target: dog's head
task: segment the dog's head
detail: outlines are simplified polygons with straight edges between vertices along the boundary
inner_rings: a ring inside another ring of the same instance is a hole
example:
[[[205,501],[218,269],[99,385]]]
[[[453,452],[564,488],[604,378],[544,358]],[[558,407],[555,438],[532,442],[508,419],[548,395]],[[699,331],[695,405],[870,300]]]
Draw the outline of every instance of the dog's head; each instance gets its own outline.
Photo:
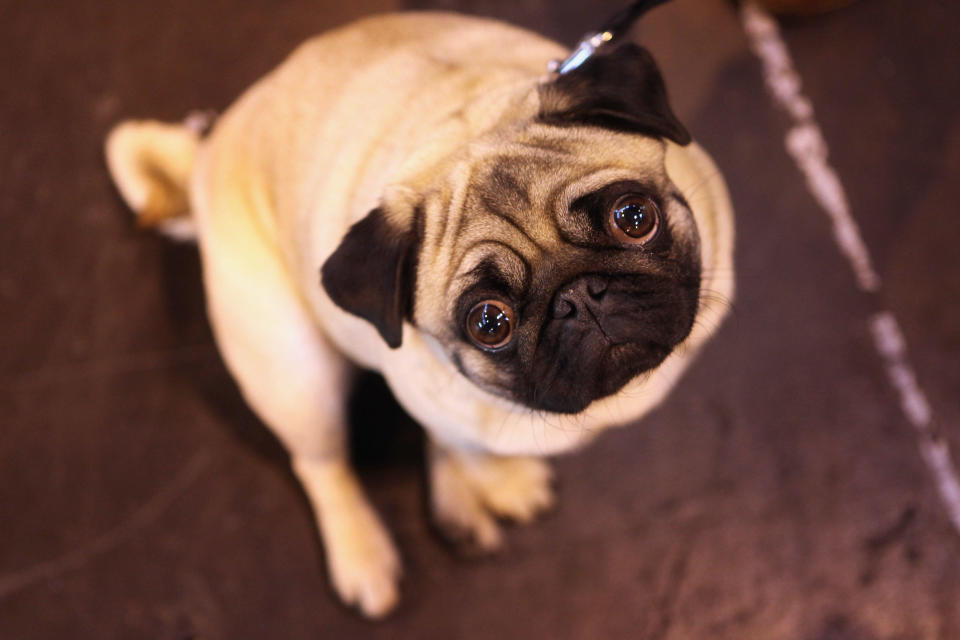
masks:
[[[633,378],[658,366],[689,334],[698,313],[701,272],[700,241],[691,209],[665,172],[665,141],[685,145],[691,140],[668,106],[663,80],[648,52],[630,43],[588,60],[578,69],[537,87],[536,114],[498,127],[471,141],[424,190],[400,203],[387,201],[353,226],[322,269],[322,283],[334,303],[373,324],[390,347],[400,347],[405,320],[435,338],[461,373],[481,388],[534,409],[563,413],[579,413],[595,400],[614,394]]]

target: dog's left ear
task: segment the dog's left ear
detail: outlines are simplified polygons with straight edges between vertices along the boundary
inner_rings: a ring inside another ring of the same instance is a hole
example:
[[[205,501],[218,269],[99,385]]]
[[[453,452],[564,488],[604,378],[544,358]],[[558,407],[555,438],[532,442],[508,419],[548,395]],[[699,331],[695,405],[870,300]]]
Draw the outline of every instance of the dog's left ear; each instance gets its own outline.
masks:
[[[684,146],[691,141],[690,135],[673,113],[669,105],[664,81],[651,54],[645,49],[633,43],[625,43],[609,52],[599,51],[589,58],[579,67],[561,75],[539,87],[540,119],[548,123],[562,126],[582,124],[598,126],[666,138]]]
[[[331,300],[344,310],[371,322],[392,349],[401,346],[403,321],[412,314],[419,241],[413,222],[406,228],[389,219],[383,207],[378,207],[352,226],[338,247],[321,268],[321,282]]]

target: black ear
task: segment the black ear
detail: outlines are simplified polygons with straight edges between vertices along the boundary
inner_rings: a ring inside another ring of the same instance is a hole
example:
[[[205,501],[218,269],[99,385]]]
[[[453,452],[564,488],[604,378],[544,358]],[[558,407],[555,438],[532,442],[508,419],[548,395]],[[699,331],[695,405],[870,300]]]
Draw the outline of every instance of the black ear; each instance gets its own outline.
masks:
[[[364,218],[352,226],[336,250],[323,265],[321,271],[322,284],[330,298],[343,309],[372,323],[390,347],[395,349],[401,345],[403,320],[412,314],[412,303],[415,284],[418,240],[415,230],[399,228],[388,219],[382,208],[375,208]]]
[[[561,125],[586,124],[667,138],[681,145],[687,145],[691,140],[690,135],[673,113],[669,105],[664,81],[650,53],[644,48],[632,43],[626,43],[606,53],[602,48],[579,67],[558,76],[553,80],[540,86],[540,119],[550,124]]]

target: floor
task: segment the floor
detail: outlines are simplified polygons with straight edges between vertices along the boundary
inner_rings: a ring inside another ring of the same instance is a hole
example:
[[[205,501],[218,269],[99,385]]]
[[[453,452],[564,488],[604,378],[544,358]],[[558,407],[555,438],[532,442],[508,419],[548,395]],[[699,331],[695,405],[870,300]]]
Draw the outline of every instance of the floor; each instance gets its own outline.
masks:
[[[194,107],[221,109],[305,37],[358,16],[389,9],[434,7],[496,16],[570,43],[621,5],[620,1],[473,0],[359,1],[172,0],[165,2],[64,1],[0,5],[0,87],[0,394],[0,638],[420,638],[909,640],[960,639],[960,542],[899,395],[875,347],[870,318],[886,309],[901,327],[912,372],[933,413],[932,427],[960,453],[960,180],[959,4],[948,0],[862,0],[830,14],[782,22],[783,33],[883,287],[865,294],[833,239],[831,224],[783,145],[792,120],[773,102],[734,5],[722,0],[676,0],[650,16],[632,35],[650,47],[661,62],[677,112],[725,171],[738,213],[738,296],[732,317],[667,402],[640,425],[608,433],[588,449],[556,461],[562,493],[559,510],[533,526],[510,529],[508,550],[493,561],[463,561],[445,547],[427,524],[420,434],[375,376],[364,379],[354,404],[356,456],[373,499],[395,536],[406,564],[402,604],[393,617],[373,625],[332,599],[309,510],[278,444],[245,406],[211,342],[195,250],[137,230],[109,183],[100,152],[109,125],[131,115],[177,120]]]

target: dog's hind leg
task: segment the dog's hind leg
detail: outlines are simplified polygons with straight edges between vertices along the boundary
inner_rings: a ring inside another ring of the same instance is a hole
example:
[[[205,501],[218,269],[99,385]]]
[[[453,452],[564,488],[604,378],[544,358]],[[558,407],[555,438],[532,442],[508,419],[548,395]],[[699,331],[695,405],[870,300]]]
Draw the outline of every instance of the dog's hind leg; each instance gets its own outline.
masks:
[[[259,225],[251,204],[241,191],[254,180],[230,177],[230,185],[204,174],[196,181],[202,184],[195,199],[208,310],[220,350],[249,405],[278,437],[290,453],[292,467],[311,502],[324,545],[327,565],[334,588],[345,602],[355,605],[366,615],[377,618],[389,612],[397,602],[400,561],[388,533],[368,501],[348,461],[345,407],[352,369],[343,357],[324,337],[291,280],[287,268]]]

